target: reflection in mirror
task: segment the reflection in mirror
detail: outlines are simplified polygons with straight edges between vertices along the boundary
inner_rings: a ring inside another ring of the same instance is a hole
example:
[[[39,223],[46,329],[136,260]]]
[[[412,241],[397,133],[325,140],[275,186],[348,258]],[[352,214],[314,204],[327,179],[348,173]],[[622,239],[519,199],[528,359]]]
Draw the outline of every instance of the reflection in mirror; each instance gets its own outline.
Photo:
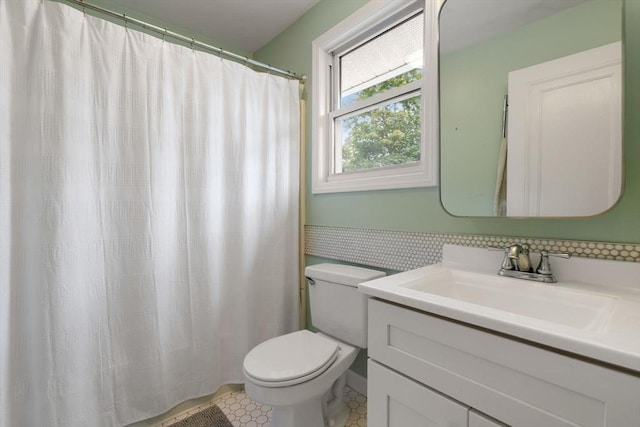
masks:
[[[601,213],[614,205],[621,193],[622,171],[622,87],[621,68],[622,0],[447,0],[440,14],[440,109],[441,201],[447,211],[457,216],[587,216]]]

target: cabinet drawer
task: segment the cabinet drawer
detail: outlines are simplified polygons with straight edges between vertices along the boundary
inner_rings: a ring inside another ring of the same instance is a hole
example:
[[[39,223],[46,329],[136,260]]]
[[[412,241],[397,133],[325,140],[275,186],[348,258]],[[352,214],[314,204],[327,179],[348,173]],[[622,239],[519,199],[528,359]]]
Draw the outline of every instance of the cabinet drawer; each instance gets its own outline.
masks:
[[[468,427],[507,427],[506,425],[496,420],[489,419],[488,417],[471,409],[469,412],[469,420]]]
[[[396,373],[369,359],[368,364],[368,395],[367,424],[371,427],[438,427],[442,426],[453,427],[467,427],[469,408],[397,373]]]
[[[417,311],[376,300],[369,299],[369,357],[478,410],[513,426],[549,427],[560,426],[640,426],[640,378],[544,349]]]

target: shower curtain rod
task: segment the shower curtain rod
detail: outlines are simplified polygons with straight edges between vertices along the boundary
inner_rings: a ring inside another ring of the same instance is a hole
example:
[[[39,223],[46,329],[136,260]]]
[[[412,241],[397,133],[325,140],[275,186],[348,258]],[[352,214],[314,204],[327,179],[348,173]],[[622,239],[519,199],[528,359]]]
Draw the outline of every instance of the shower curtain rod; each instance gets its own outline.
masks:
[[[152,31],[164,37],[170,37],[176,40],[187,43],[193,47],[197,47],[205,51],[213,53],[217,55],[246,65],[250,64],[255,67],[289,78],[299,80],[303,82],[306,80],[306,76],[298,74],[269,65],[235,53],[202,42],[197,40],[193,37],[186,36],[129,16],[89,3],[83,0],[57,0],[64,2],[71,3],[81,7],[81,8],[90,10],[124,21],[125,23],[132,23],[141,27],[146,30]]]

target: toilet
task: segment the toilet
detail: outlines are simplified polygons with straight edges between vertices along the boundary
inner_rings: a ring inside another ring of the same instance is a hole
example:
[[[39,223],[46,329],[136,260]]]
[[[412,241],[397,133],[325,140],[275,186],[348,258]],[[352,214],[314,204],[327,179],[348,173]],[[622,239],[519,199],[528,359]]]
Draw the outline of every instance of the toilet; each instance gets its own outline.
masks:
[[[344,427],[350,411],[341,399],[346,380],[346,372],[356,357],[360,349],[367,347],[367,297],[357,292],[357,284],[384,276],[385,272],[350,266],[326,263],[306,267],[305,272],[309,285],[309,299],[313,325],[322,332],[302,330],[270,339],[258,345],[249,352],[242,363],[245,380],[245,391],[251,399],[272,407],[271,427]]]

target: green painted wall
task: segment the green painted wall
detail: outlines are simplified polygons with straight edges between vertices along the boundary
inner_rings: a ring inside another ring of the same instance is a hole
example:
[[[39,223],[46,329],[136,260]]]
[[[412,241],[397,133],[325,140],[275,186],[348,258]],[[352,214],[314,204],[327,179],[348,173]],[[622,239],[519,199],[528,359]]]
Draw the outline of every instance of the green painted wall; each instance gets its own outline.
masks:
[[[442,203],[448,211],[456,215],[493,216],[493,201],[497,171],[497,162],[502,130],[503,95],[507,93],[507,77],[509,72],[621,40],[621,0],[592,0],[485,42],[452,53],[443,57],[440,64],[441,110],[441,189]]]
[[[640,50],[640,0],[625,0],[625,76],[625,111],[624,143],[625,147],[625,191],[619,203],[607,213],[592,218],[564,219],[464,218],[451,216],[442,208],[437,188],[409,189],[311,195],[311,176],[307,172],[306,224],[340,226],[406,231],[487,234],[640,243],[640,76]],[[366,0],[323,0],[262,49],[254,54],[255,59],[306,75],[310,78],[303,96],[309,101],[311,82],[311,44],[313,40],[365,4]],[[354,371],[366,376],[366,352],[362,352],[352,367]],[[311,171],[311,128],[307,126],[307,151],[306,168]],[[335,261],[308,256],[307,265]],[[599,26],[599,20],[591,25]],[[306,120],[310,124],[310,114]]]
[[[640,0],[625,0],[625,75],[625,124],[624,131],[625,153],[625,190],[620,202],[607,213],[592,218],[560,219],[462,218],[451,216],[441,206],[437,188],[411,189],[312,195],[310,188],[310,176],[307,176],[306,223],[314,225],[329,225],[407,231],[488,234],[640,243],[640,77],[640,45]],[[322,0],[304,16],[253,56],[258,60],[308,75],[311,81],[311,41],[366,3],[364,0]],[[312,129],[307,130],[307,154],[310,153],[310,136]],[[308,154],[307,167],[310,171],[310,158]],[[308,100],[310,91],[307,87],[306,94]]]

